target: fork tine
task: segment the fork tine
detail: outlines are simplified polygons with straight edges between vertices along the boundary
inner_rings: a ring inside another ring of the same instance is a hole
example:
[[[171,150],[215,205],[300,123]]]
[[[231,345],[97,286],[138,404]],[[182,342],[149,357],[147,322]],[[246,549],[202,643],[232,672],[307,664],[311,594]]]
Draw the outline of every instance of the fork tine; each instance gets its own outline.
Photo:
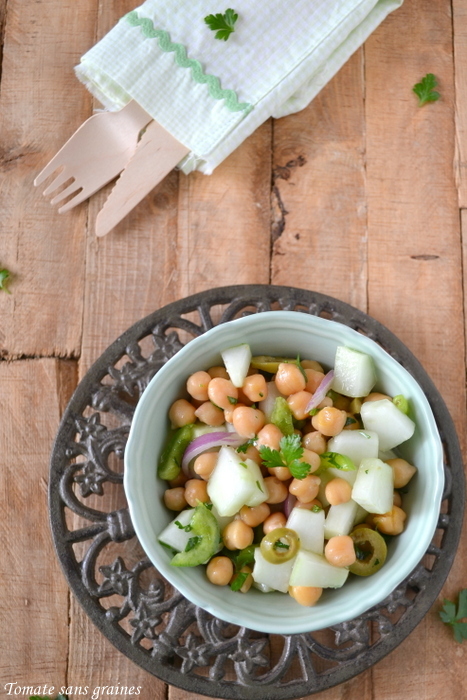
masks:
[[[81,191],[81,187],[74,179],[68,187],[67,187],[56,195],[50,202],[51,205],[55,205],[59,203],[64,200],[64,199],[78,190]]]
[[[37,176],[34,181],[34,186],[39,186],[43,182],[59,168],[64,165],[64,164],[59,156],[60,152],[54,156]]]
[[[64,213],[70,210],[79,204],[87,199],[90,195],[89,191],[84,187],[79,188],[74,197],[73,197],[61,207],[57,210],[60,214]]]
[[[56,177],[46,188],[43,192],[43,196],[47,196],[51,194],[59,187],[67,182],[71,177],[71,176],[65,167]]]

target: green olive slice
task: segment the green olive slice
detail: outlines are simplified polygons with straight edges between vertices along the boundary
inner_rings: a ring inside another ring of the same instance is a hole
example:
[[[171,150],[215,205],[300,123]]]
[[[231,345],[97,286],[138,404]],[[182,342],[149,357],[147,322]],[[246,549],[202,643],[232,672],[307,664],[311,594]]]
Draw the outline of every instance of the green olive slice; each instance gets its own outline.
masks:
[[[251,360],[251,366],[256,369],[269,373],[274,374],[278,371],[279,364],[284,363],[297,363],[296,359],[291,358],[268,356],[254,356]]]
[[[274,564],[278,564],[291,560],[297,553],[300,541],[297,533],[289,528],[281,527],[273,530],[264,536],[260,544],[260,549],[262,554],[267,561]]]
[[[375,530],[359,525],[349,534],[353,541],[357,557],[356,562],[349,567],[351,573],[361,576],[369,576],[377,572],[383,565],[387,556],[387,546],[383,537]]]

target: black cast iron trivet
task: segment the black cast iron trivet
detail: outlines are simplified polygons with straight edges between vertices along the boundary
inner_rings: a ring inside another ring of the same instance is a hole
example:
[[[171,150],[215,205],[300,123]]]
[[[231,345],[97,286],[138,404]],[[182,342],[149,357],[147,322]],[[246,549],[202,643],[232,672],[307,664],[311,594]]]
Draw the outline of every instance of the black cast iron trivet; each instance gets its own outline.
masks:
[[[77,388],[63,416],[52,453],[49,494],[50,519],[57,553],[71,588],[93,622],[118,649],[138,665],[162,680],[191,692],[222,698],[285,700],[319,692],[343,682],[365,670],[388,654],[415,628],[436,599],[449,572],[461,532],[464,503],[464,478],[461,454],[454,426],[441,396],[415,357],[392,333],[375,320],[347,304],[318,293],[287,287],[260,285],[246,285],[213,289],[170,304],[141,320],[119,337],[90,369]],[[190,339],[218,324],[248,314],[278,309],[291,310],[325,317],[344,324],[372,338],[411,373],[424,390],[433,411],[445,451],[446,484],[437,532],[422,562],[384,602],[355,619],[318,632],[287,636],[263,634],[224,623],[187,601],[160,576],[143,553],[134,534],[123,491],[123,454],[135,405],[155,372]]]

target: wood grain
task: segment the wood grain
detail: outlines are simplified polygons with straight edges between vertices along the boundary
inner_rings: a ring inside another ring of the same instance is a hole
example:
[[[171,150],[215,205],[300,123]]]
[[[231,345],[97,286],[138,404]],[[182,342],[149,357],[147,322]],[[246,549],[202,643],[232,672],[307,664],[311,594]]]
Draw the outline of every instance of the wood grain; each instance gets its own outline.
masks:
[[[452,0],[453,24],[453,43],[455,63],[454,67],[455,83],[455,111],[456,133],[457,137],[456,144],[455,171],[457,179],[459,206],[464,209],[467,205],[467,108],[465,97],[467,86],[467,7],[463,0]]]
[[[2,538],[9,546],[2,546],[2,563],[0,573],[0,593],[2,604],[0,611],[0,627],[3,637],[1,644],[0,685],[3,691],[6,683],[38,687],[47,684],[58,689],[66,682],[68,624],[68,588],[53,550],[47,515],[47,493],[49,452],[60,416],[60,410],[70,397],[69,386],[74,381],[75,369],[72,364],[52,359],[19,361],[12,363],[0,362],[0,382],[2,397],[0,404],[0,431],[2,448],[0,454],[0,505],[2,516]]]

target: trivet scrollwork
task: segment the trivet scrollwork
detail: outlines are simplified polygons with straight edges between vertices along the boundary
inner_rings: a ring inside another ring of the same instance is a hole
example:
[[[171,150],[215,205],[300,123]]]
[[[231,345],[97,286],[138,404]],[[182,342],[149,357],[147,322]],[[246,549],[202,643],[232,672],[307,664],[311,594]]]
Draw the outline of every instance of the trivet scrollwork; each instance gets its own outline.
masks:
[[[320,294],[294,288],[252,285],[214,289],[171,304],[138,322],[108,348],[79,385],[64,414],[52,454],[49,498],[51,523],[57,552],[71,587],[92,620],[117,648],[139,665],[166,682],[200,694],[226,698],[297,698],[330,688],[363,671],[396,647],[417,625],[436,598],[451,566],[460,534],[464,501],[462,460],[454,427],[441,397],[418,362],[402,343],[379,323],[345,303]],[[191,338],[201,334],[213,326],[246,314],[282,309],[325,316],[363,332],[381,345],[417,379],[430,401],[445,449],[446,486],[436,535],[422,563],[384,602],[353,620],[319,632],[288,636],[262,634],[224,623],[188,602],[158,575],[138,545],[125,502],[122,483],[123,454],[134,409],[139,397],[157,370]]]

